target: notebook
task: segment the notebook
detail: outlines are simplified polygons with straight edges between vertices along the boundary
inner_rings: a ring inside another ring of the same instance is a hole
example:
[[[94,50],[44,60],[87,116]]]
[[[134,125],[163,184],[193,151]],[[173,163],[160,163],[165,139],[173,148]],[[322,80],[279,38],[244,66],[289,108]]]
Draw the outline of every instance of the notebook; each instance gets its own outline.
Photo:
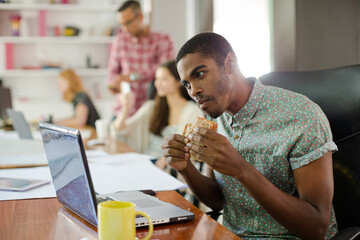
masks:
[[[55,189],[58,200],[62,204],[68,209],[87,221],[92,225],[97,226],[97,203],[108,200],[129,201],[136,204],[136,209],[147,213],[152,220],[153,224],[160,224],[190,220],[194,218],[194,213],[182,209],[176,206],[162,201],[157,198],[144,193],[140,191],[130,191],[99,195],[95,193],[84,148],[81,136],[80,131],[76,129],[68,128],[46,123],[39,123],[40,131],[43,141],[44,147]],[[146,218],[138,216],[135,220],[137,227],[149,225]]]
[[[13,110],[13,109],[8,108],[7,111],[7,113],[12,122],[13,126],[18,134],[20,139],[33,139],[33,137],[31,131],[27,122],[26,121],[24,116],[22,112]]]

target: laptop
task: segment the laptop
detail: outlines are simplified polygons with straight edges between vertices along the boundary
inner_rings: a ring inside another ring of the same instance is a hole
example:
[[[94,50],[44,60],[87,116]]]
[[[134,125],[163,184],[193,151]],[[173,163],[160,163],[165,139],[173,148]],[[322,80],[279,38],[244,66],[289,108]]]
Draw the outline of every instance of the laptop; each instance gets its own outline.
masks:
[[[34,139],[31,132],[30,128],[22,112],[13,110],[13,109],[8,108],[7,111],[7,113],[12,122],[14,128],[18,134],[20,139]]]
[[[7,113],[7,109],[9,108],[12,108],[12,102],[10,89],[6,88],[4,88],[0,87],[0,119],[4,120],[2,121],[6,121],[10,118],[9,117]]]
[[[80,131],[76,129],[68,128],[47,123],[39,123],[40,131],[43,141],[44,147],[55,189],[58,201],[68,209],[91,224],[97,227],[97,204],[102,201],[114,200],[121,201],[129,201],[136,204],[136,209],[147,213],[152,220],[153,224],[160,224],[190,220],[194,218],[194,214],[171,204],[162,201],[157,198],[144,193],[140,191],[130,191],[99,195],[95,193],[84,148],[81,136]],[[149,225],[147,219],[140,216],[135,219],[136,227]]]

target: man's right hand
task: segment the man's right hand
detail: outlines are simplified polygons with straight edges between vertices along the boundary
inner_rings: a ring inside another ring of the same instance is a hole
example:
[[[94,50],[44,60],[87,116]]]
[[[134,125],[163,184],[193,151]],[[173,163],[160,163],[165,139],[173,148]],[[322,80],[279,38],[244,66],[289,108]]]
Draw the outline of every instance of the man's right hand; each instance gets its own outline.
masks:
[[[177,134],[173,134],[173,135],[166,136],[162,145],[163,155],[166,161],[166,163],[176,170],[181,171],[185,169],[188,165],[190,161],[190,158],[189,149],[186,145],[189,141],[190,140],[186,137],[182,135]]]

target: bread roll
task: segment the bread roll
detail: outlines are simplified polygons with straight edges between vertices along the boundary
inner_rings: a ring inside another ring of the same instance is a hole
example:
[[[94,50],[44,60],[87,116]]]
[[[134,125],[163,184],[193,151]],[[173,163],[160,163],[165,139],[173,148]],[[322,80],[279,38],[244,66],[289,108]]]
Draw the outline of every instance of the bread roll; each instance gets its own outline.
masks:
[[[206,119],[202,117],[197,117],[197,118],[194,123],[187,123],[185,127],[183,133],[184,136],[187,137],[191,134],[194,133],[194,129],[197,127],[202,127],[207,128],[213,131],[216,131],[217,129],[217,123]],[[202,161],[195,157],[191,156],[190,157],[198,161]],[[191,142],[200,146],[202,146],[202,145],[192,141]]]

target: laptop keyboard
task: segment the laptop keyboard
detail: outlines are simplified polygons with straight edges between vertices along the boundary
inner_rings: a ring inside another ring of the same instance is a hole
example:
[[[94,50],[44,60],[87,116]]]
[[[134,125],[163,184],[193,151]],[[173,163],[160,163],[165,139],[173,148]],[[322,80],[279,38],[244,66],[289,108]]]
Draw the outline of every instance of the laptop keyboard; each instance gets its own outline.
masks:
[[[105,201],[111,201],[114,200],[108,197],[103,197],[105,198],[99,197],[97,197],[97,202],[98,204]]]
[[[105,201],[112,201],[115,200],[109,197],[103,197],[105,198],[99,197],[95,197],[97,198],[97,202],[98,204]],[[136,218],[144,217],[142,215],[136,215]]]
[[[145,199],[134,200],[132,201],[136,206],[143,209],[146,208],[152,207],[156,207],[164,205],[164,204],[158,201],[155,201],[149,198]]]

